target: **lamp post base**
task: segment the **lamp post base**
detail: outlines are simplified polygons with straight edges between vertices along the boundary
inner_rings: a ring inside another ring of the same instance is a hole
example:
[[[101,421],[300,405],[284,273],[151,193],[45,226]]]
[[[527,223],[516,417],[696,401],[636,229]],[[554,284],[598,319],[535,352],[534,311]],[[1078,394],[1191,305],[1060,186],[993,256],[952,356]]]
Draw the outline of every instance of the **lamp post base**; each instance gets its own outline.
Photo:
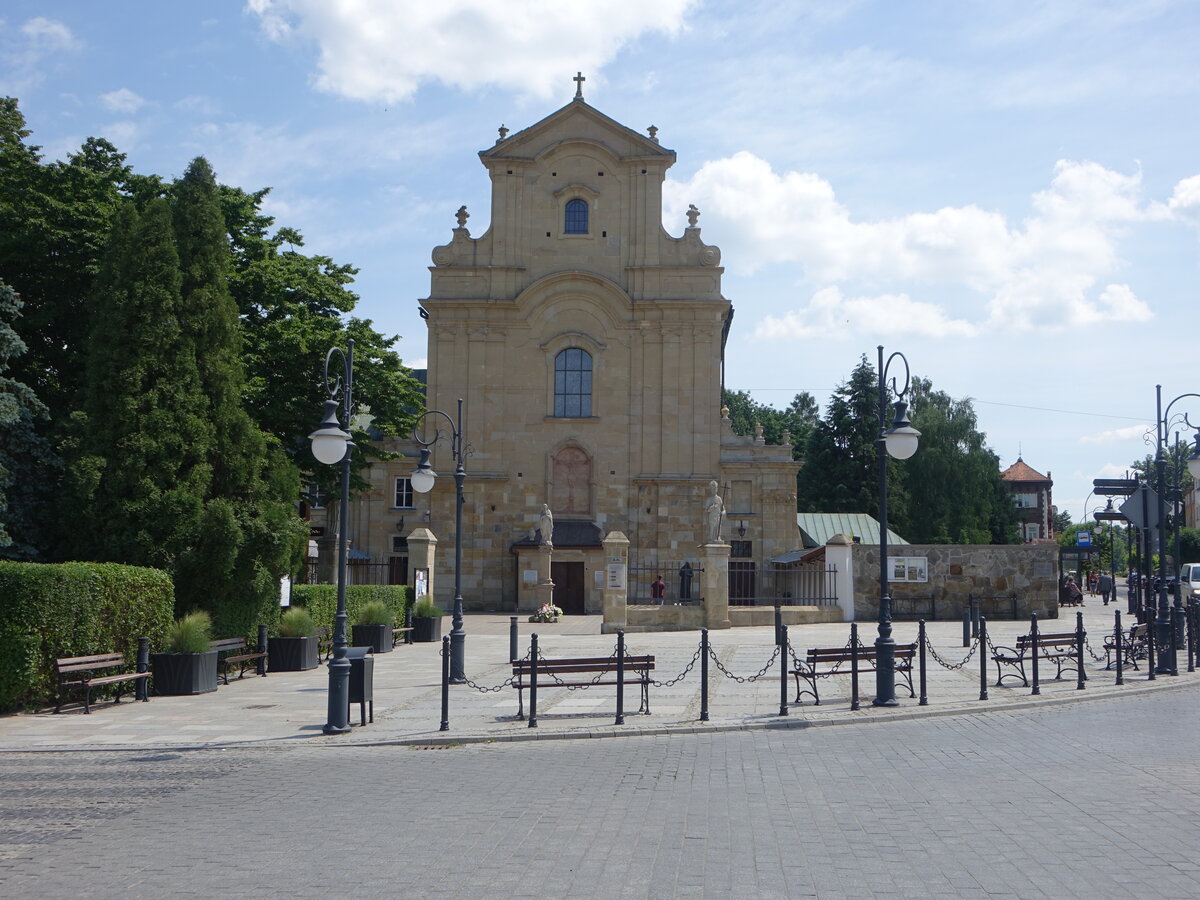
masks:
[[[454,684],[466,684],[465,669],[465,633],[460,626],[451,630],[450,637],[450,668],[449,683]]]

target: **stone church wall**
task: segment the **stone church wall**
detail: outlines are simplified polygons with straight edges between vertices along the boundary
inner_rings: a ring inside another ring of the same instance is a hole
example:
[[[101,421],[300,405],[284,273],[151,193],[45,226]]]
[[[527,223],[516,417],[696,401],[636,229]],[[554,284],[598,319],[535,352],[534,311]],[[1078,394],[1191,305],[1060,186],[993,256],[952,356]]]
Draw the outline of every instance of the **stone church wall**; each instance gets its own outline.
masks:
[[[1027,619],[1033,611],[1041,618],[1058,618],[1058,547],[1053,545],[937,545],[889,545],[888,554],[890,562],[900,557],[926,560],[927,581],[890,581],[894,620],[959,620],[971,596],[981,600],[981,613],[991,619],[1014,619]],[[855,618],[860,621],[877,620],[879,600],[879,545],[856,544],[852,548]]]

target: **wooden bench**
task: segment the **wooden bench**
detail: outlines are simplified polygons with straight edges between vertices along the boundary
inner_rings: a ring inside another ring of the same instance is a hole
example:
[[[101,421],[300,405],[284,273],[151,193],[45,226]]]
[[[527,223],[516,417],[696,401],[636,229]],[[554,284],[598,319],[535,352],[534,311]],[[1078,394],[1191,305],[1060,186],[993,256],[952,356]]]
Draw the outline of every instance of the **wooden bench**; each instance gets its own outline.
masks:
[[[332,631],[329,626],[321,626],[317,628],[318,644],[318,654],[322,660],[327,661],[331,658],[333,649]]]
[[[110,684],[117,685],[116,702],[120,702],[122,684],[126,682],[144,682],[149,678],[150,672],[112,672],[111,670],[124,669],[127,665],[124,655],[120,653],[110,653],[68,658],[56,659],[56,670],[58,681],[58,694],[55,712],[60,712],[66,692],[82,690],[84,695],[85,713],[90,713],[90,697],[92,688]],[[142,700],[148,702],[149,690],[143,690]],[[94,674],[98,672],[110,674]]]
[[[805,660],[792,673],[796,680],[797,691],[794,703],[800,703],[803,694],[809,694],[814,697],[814,705],[821,705],[816,679],[838,675],[851,675],[853,668],[851,648],[844,646],[836,648],[809,648]],[[902,676],[905,684],[910,691],[910,696],[915,697],[912,679],[913,660],[917,652],[917,643],[894,646],[894,671]],[[876,673],[876,647],[860,646],[857,650],[858,672],[863,673]],[[802,689],[802,680],[808,683],[812,689]]]
[[[564,687],[582,688],[597,685],[613,686],[617,684],[617,663],[615,657],[579,658],[537,659],[537,686],[538,689]],[[640,686],[641,704],[637,713],[650,714],[648,694],[651,679],[649,674],[655,667],[655,657],[651,655],[624,656],[624,681],[625,685],[636,684]],[[532,662],[528,659],[512,661],[513,685],[518,689],[519,703],[518,718],[524,721],[523,692],[532,686]],[[570,676],[589,676],[588,678],[570,678]]]
[[[245,638],[230,638],[211,641],[210,648],[219,651],[218,663],[220,676],[222,683],[228,685],[229,681],[229,667],[236,664],[239,669],[238,679],[243,678],[245,670],[250,663],[254,663],[258,674],[265,677],[267,673],[265,661],[269,655],[265,652],[247,650]]]
[[[1076,632],[1038,634],[1036,644],[1037,658],[1054,664],[1056,671],[1055,680],[1060,679],[1066,670],[1087,679],[1082,669],[1082,660],[1078,652]],[[1015,647],[995,646],[992,658],[997,665],[998,679],[995,686],[1001,686],[1004,677],[1020,678],[1024,686],[1030,685],[1024,665],[1033,659],[1034,641],[1030,634],[1018,636]],[[1003,671],[1005,666],[1013,668],[1014,672]]]
[[[393,632],[393,648],[402,643],[412,643],[411,634],[414,628],[410,627],[394,627]]]
[[[1139,668],[1137,660],[1146,658],[1148,654],[1149,625],[1145,623],[1131,625],[1127,632],[1121,635],[1121,657],[1123,666],[1130,666],[1135,669]],[[1117,647],[1117,643],[1115,634],[1109,634],[1105,639],[1103,644],[1106,654],[1106,670],[1110,670],[1115,664],[1115,658],[1114,653]]]
[[[1060,607],[1071,606],[1082,606],[1085,599],[1081,591],[1078,596],[1073,597],[1064,589],[1060,589],[1060,595],[1059,599]]]

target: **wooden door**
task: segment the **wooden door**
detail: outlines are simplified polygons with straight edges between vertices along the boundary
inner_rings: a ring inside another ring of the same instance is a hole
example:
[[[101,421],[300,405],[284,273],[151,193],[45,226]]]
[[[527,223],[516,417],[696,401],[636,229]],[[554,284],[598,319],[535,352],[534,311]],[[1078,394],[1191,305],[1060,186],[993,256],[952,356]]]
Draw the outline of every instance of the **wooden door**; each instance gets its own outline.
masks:
[[[584,562],[551,562],[551,578],[554,583],[553,602],[568,615],[581,615],[585,613],[584,600]]]

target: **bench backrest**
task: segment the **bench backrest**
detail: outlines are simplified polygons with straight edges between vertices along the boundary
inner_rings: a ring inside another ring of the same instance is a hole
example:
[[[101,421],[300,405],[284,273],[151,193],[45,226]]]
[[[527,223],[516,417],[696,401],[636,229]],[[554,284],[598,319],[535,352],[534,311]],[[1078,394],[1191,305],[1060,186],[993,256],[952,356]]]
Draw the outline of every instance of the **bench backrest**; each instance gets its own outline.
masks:
[[[121,666],[125,664],[125,656],[121,653],[110,653],[68,658],[56,659],[56,668],[59,673],[66,673]]]
[[[1075,646],[1077,638],[1076,632],[1066,632],[1064,633],[1053,633],[1039,634],[1037,644],[1038,648],[1047,647]],[[1033,643],[1031,635],[1027,634],[1017,638],[1017,649],[1024,649],[1030,647]]]
[[[809,648],[807,652],[807,662],[812,666],[824,663],[837,663],[842,662],[849,663],[852,659],[851,648],[843,646],[838,648]],[[894,658],[903,659],[911,659],[917,651],[917,643],[905,645],[895,645]],[[876,649],[873,645],[858,647],[857,657],[860,662],[875,662]]]
[[[221,639],[210,641],[210,649],[222,651],[240,650],[246,648],[246,642],[244,638],[231,638],[227,639]]]
[[[592,658],[580,658],[538,659],[537,666],[539,673],[548,672],[560,673],[569,672],[593,672],[616,671],[617,665],[615,657],[596,657]],[[643,671],[655,669],[653,655],[626,656],[624,660],[625,668]],[[512,662],[514,675],[528,675],[531,671],[531,660],[516,660]]]

